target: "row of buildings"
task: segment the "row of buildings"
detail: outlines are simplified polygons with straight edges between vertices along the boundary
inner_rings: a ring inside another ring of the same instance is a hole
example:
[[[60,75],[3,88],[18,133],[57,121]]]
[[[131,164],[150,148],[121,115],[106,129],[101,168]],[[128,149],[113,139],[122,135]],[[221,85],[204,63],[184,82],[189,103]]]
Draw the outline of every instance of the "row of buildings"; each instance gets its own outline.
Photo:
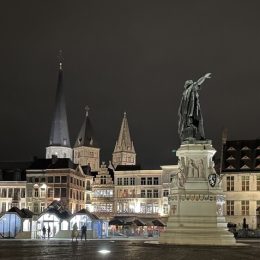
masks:
[[[88,107],[82,126],[72,149],[70,142],[63,86],[63,70],[61,61],[59,67],[55,109],[48,147],[46,147],[46,158],[42,159],[36,158],[31,162],[0,163],[0,214],[5,212],[14,206],[21,209],[25,207],[36,214],[40,214],[54,201],[59,201],[63,207],[74,213],[86,208],[101,219],[124,221],[137,220],[144,224],[153,221],[164,226],[170,213],[170,207],[168,201],[168,196],[170,192],[172,177],[177,173],[178,165],[161,166],[161,170],[142,170],[140,166],[136,164],[136,154],[133,142],[131,138],[126,113],[124,114],[118,138],[116,142],[111,162],[107,165],[100,163],[100,148],[96,141],[91,122]],[[226,196],[226,203],[224,209],[227,221],[239,225],[246,219],[250,228],[256,228],[260,226],[260,219],[258,213],[260,205],[260,140],[246,141],[228,141],[226,136],[223,136],[223,147],[221,157],[220,171],[224,192]]]

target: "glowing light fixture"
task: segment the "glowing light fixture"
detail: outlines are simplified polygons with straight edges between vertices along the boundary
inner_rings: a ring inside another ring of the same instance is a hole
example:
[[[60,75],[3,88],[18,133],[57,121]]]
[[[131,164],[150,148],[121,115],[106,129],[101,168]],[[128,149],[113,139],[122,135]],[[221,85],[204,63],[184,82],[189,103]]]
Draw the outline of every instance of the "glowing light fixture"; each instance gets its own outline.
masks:
[[[111,252],[111,251],[105,249],[97,251],[102,254],[107,254]]]

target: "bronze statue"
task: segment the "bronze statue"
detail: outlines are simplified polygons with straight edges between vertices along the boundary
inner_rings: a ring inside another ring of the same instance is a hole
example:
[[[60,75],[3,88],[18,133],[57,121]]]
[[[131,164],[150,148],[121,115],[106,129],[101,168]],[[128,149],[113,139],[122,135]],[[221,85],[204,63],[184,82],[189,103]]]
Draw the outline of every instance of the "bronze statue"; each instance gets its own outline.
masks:
[[[205,138],[202,115],[199,100],[199,96],[198,91],[201,85],[206,79],[211,77],[211,73],[207,73],[206,75],[200,78],[196,83],[191,80],[187,80],[184,86],[184,90],[178,112],[179,118],[178,131],[181,141],[183,141],[191,139],[204,140]]]

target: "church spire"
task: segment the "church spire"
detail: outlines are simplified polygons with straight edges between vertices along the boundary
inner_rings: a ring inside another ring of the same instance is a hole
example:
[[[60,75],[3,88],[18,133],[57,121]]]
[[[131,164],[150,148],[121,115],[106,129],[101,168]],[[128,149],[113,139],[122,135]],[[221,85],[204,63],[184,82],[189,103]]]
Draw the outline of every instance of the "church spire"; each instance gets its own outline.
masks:
[[[126,112],[124,112],[123,120],[122,121],[118,139],[116,142],[113,154],[113,158],[112,160],[115,167],[118,165],[135,165],[136,163],[136,155],[133,143],[131,139]]]
[[[63,61],[62,52],[60,51],[58,56],[59,62],[58,79],[56,95],[55,103],[55,107],[51,130],[50,134],[49,145],[46,150],[46,158],[51,158],[53,154],[60,158],[71,158],[72,154],[72,151],[70,147],[70,143],[68,127],[66,109],[64,92],[63,83]]]
[[[92,126],[89,115],[89,111],[90,109],[87,105],[85,108],[86,112],[84,120],[77,138],[74,147],[74,162],[75,164],[79,164],[82,166],[90,166],[92,171],[98,171],[99,169],[100,155],[99,157],[100,151],[98,145],[94,136],[94,132]]]
[[[92,125],[89,116],[89,112],[90,108],[87,106],[85,107],[86,113],[86,114],[82,125],[76,141],[74,148],[77,147],[83,146],[98,147],[98,146],[94,137],[94,135]]]

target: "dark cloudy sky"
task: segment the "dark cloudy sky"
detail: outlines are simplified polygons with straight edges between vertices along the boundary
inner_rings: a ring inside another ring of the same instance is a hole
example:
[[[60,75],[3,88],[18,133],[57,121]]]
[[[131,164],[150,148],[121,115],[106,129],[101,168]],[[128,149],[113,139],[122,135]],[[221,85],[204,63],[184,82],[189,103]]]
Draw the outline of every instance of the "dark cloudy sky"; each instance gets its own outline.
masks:
[[[137,153],[138,162],[145,168],[157,168],[161,165],[175,163],[175,157],[171,150],[177,148],[180,144],[177,132],[177,112],[185,80],[198,78],[207,72],[212,72],[212,78],[205,83],[200,93],[200,99],[204,120],[206,137],[213,140],[214,145],[219,151],[222,128],[227,127],[229,131],[229,139],[251,139],[260,138],[259,110],[260,88],[260,1],[209,1],[183,1],[158,1],[106,1],[59,1],[55,0],[43,1],[25,1],[16,0],[1,2],[0,29],[0,90],[0,160],[30,160],[34,154],[43,158],[48,140],[53,112],[57,78],[57,57],[59,48],[63,50],[64,58],[64,81],[71,143],[73,144],[82,123],[86,104],[91,108],[90,115],[97,139],[101,149],[101,160],[108,161],[111,157],[119,130],[124,111],[127,112],[131,133]]]

